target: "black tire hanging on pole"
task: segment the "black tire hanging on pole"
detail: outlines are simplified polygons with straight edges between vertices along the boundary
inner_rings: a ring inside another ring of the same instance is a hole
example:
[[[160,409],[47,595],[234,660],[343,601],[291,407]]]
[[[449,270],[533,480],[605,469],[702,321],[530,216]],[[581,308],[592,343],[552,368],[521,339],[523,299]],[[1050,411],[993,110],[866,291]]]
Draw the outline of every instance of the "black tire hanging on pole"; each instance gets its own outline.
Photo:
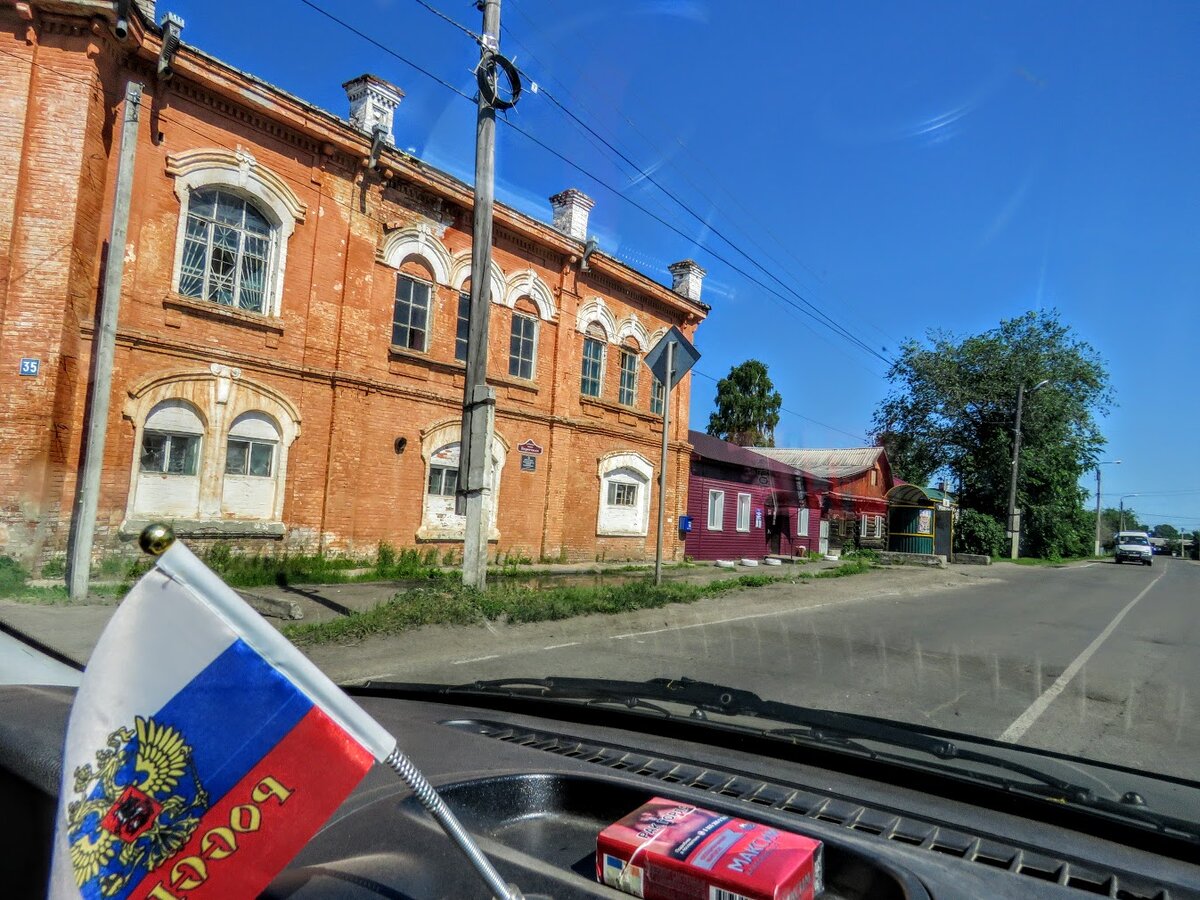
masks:
[[[514,64],[501,55],[492,53],[480,63],[476,70],[478,88],[485,101],[493,108],[503,110],[510,109],[516,105],[522,91],[519,71]],[[511,100],[500,99],[497,86],[497,68],[502,70],[511,87]]]

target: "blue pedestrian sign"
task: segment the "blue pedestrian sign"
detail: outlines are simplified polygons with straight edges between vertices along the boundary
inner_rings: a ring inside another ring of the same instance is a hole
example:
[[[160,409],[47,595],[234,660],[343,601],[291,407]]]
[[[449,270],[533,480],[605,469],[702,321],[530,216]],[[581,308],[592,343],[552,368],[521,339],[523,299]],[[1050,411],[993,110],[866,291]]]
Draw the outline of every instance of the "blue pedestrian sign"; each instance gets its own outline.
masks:
[[[21,358],[19,368],[19,376],[25,376],[34,377],[38,376],[40,369],[40,359],[34,358]]]

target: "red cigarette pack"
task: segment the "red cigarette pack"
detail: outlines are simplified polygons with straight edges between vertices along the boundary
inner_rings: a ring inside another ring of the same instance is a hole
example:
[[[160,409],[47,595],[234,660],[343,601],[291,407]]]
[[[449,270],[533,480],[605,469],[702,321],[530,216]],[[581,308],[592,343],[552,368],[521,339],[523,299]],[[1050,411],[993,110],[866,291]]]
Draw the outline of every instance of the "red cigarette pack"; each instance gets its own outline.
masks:
[[[811,900],[822,893],[822,842],[801,835],[700,808],[687,803],[657,797],[603,830],[597,838],[597,880],[645,900]]]

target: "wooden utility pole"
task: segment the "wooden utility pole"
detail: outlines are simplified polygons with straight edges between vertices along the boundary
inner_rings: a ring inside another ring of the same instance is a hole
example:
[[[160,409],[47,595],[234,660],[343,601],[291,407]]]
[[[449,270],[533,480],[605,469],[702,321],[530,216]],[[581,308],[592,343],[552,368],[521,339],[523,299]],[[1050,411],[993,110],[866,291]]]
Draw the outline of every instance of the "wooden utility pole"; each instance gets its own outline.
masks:
[[[460,461],[457,509],[465,515],[463,563],[463,584],[478,589],[486,588],[488,536],[491,517],[491,447],[494,429],[495,391],[486,384],[489,333],[490,281],[493,229],[495,125],[495,100],[481,89],[478,97],[469,324],[460,449]],[[488,67],[499,48],[500,0],[480,0],[476,4],[483,14],[480,67]]]
[[[115,336],[118,320],[132,191],[138,128],[143,87],[142,83],[130,82],[126,88],[113,209],[99,313],[99,326],[95,331],[92,347],[92,363],[88,394],[89,414],[76,501],[69,560],[69,595],[72,600],[83,600],[88,596],[91,560],[103,465],[115,353]]]

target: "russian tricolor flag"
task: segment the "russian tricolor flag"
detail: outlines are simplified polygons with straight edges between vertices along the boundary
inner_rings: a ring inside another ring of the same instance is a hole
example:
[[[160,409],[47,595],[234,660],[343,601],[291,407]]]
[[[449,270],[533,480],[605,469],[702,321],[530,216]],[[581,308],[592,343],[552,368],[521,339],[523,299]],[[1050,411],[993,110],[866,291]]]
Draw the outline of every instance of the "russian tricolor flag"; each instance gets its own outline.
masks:
[[[125,598],[95,648],[73,706],[67,735],[50,892],[51,898],[231,898],[256,896],[324,823],[377,759],[383,762],[396,748],[396,741],[182,545],[176,542]]]

